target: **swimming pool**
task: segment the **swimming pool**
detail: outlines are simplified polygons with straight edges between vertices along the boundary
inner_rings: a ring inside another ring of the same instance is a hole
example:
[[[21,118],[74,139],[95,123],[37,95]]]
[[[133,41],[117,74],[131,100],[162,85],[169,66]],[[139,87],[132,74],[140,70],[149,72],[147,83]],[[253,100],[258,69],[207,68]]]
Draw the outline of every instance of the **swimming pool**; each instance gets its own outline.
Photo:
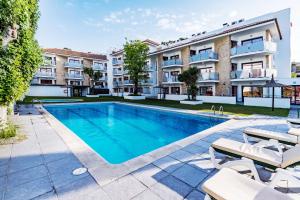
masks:
[[[224,118],[213,122],[207,117],[176,112],[171,112],[162,110],[116,103],[93,103],[91,104],[48,105],[44,105],[45,109],[71,130],[95,151],[111,164],[119,164],[146,153],[209,128],[219,123],[226,121]]]

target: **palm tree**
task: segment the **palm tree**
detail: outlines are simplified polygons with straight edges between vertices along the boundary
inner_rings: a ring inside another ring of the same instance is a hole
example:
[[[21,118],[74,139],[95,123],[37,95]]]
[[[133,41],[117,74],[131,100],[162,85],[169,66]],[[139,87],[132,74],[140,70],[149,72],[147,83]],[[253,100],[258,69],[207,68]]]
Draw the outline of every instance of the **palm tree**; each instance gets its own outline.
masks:
[[[196,100],[197,90],[198,90],[196,85],[198,77],[198,75],[199,71],[197,67],[192,67],[187,70],[180,74],[179,73],[178,79],[180,82],[184,82],[185,83],[187,88],[188,98],[190,101],[190,96],[192,96],[192,99],[193,101]]]
[[[91,68],[85,67],[83,71],[84,73],[88,75],[90,79],[89,80],[89,84],[91,88],[91,92],[89,93],[93,94],[94,92],[95,83],[101,78],[102,78],[103,74],[99,71],[95,71]]]

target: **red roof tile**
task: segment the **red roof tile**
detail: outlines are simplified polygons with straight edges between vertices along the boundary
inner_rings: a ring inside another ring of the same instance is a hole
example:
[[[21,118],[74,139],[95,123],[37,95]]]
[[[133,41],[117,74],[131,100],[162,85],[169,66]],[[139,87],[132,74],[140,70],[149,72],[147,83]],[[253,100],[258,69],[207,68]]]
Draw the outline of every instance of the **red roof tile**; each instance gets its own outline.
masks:
[[[49,48],[46,48],[42,50],[44,51],[42,52],[47,53],[52,53],[58,55],[69,56],[80,57],[90,59],[103,60],[107,60],[107,56],[106,55],[90,53],[75,51],[68,49]]]

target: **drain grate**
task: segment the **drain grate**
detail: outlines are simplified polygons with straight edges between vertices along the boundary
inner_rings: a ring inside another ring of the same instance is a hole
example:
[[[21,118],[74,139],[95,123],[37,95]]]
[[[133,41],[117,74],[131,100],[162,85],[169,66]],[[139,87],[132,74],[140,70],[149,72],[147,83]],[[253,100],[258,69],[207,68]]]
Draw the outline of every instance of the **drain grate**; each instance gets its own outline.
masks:
[[[73,170],[72,174],[76,176],[78,176],[87,172],[87,168],[83,167],[79,167],[81,168],[77,168]]]

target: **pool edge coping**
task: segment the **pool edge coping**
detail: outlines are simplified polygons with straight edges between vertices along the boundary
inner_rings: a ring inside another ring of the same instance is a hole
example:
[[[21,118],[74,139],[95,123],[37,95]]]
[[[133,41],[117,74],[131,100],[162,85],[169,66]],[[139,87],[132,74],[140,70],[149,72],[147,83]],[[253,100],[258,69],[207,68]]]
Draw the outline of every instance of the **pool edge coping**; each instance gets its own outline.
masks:
[[[112,164],[96,152],[78,136],[50,113],[43,106],[38,107],[39,103],[35,106],[45,118],[49,124],[63,140],[72,152],[88,170],[100,186],[103,186],[113,181],[133,172],[134,171],[153,162],[158,159],[166,156],[175,151],[183,148],[188,145],[192,144],[205,137],[214,134],[216,130],[222,130],[223,127],[237,120],[230,118],[226,121],[204,130],[156,149],[124,162],[120,164]],[[192,110],[189,110],[162,108],[154,106],[141,105],[132,103],[115,102],[88,102],[88,104],[110,103],[125,104],[147,108],[156,109],[167,111],[203,116],[207,116],[200,113],[191,113]],[[73,104],[79,104],[77,103],[64,103],[68,105]],[[57,104],[50,104],[53,105],[64,105],[61,103]],[[83,105],[87,103],[79,103]]]

